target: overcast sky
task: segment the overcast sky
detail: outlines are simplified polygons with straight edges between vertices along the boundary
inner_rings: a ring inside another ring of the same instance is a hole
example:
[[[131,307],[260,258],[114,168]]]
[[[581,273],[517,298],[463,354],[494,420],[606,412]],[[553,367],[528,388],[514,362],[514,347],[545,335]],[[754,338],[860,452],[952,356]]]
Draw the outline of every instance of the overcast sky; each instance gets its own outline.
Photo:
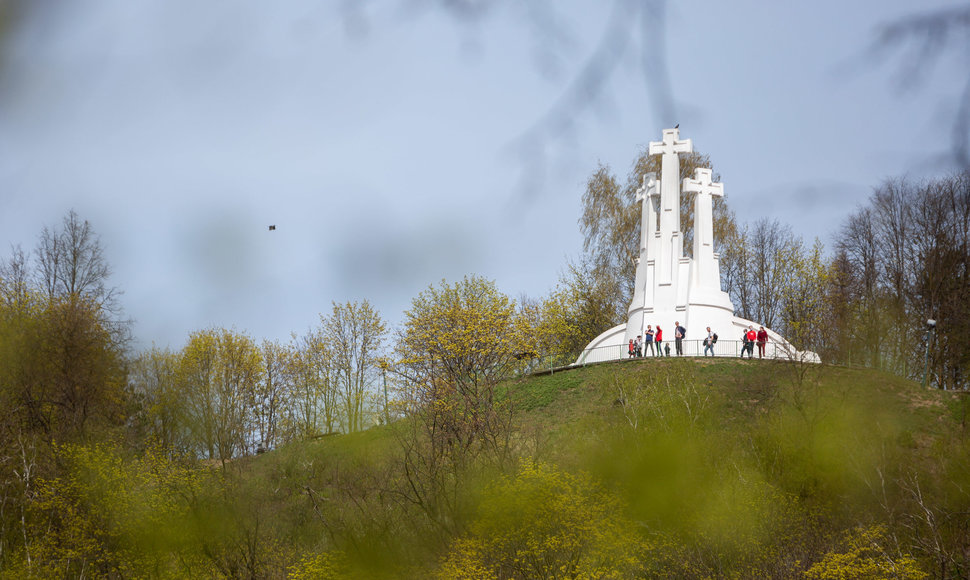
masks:
[[[829,248],[841,221],[887,177],[920,177],[943,176],[960,85],[949,81],[947,54],[920,75],[901,76],[899,55],[876,61],[865,56],[882,24],[954,2],[819,0],[814,2],[686,1],[670,3],[661,30],[652,30],[630,1],[629,45],[595,89],[591,105],[569,110],[569,131],[541,133],[610,24],[610,2],[490,2],[494,9],[477,18],[464,18],[428,2],[399,0],[258,2],[247,0],[44,1],[20,3],[24,9],[0,42],[0,257],[7,259],[11,244],[32,249],[43,226],[56,226],[72,207],[98,231],[139,344],[181,347],[191,330],[229,326],[258,338],[287,340],[291,332],[302,333],[336,302],[369,300],[392,325],[400,322],[413,297],[431,284],[472,274],[488,277],[510,296],[547,294],[567,260],[580,255],[582,242],[577,223],[585,180],[602,161],[623,180],[639,150],[676,122],[698,150],[710,155],[740,222],[777,218],[810,241],[817,235]],[[663,66],[645,77],[641,45],[657,48],[669,75],[670,107],[662,104]]]

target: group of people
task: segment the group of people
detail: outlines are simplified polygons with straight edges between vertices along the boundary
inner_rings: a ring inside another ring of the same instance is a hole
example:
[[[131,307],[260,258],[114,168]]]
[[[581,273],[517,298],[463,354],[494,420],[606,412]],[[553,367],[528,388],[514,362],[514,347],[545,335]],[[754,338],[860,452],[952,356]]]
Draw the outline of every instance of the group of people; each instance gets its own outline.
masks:
[[[753,359],[753,347],[757,343],[759,358],[763,358],[765,354],[765,347],[769,337],[767,332],[763,326],[759,327],[759,331],[755,331],[750,324],[747,330],[742,335],[742,348],[740,356],[742,359],[747,351],[749,359]]]
[[[653,356],[670,356],[670,344],[663,345],[663,333],[659,324],[654,331],[652,325],[648,325],[645,333],[629,340],[629,358],[646,356],[648,349]],[[753,346],[757,343],[759,358],[763,358],[765,354],[765,347],[768,341],[768,333],[762,325],[757,332],[750,325],[742,335],[741,359],[747,351],[749,359],[753,358]],[[704,356],[714,356],[714,346],[718,339],[717,335],[707,326],[707,337],[703,340],[704,350]],[[675,325],[675,351],[678,356],[683,355],[683,347],[682,342],[686,335],[686,329],[677,321]]]
[[[663,333],[659,324],[654,331],[653,325],[648,325],[644,333],[629,341],[629,354],[630,358],[646,356],[648,349],[653,356],[670,356],[670,344],[663,345]],[[680,325],[679,321],[675,321],[674,339],[675,345],[675,353],[679,356],[683,354],[683,346],[682,342],[686,335],[686,328]]]

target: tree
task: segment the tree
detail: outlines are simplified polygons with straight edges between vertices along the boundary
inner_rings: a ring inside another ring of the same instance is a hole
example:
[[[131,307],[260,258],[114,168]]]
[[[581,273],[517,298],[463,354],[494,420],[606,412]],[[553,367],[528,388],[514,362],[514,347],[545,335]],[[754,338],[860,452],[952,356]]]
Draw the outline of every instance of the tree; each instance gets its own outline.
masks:
[[[41,284],[40,263],[16,246],[10,258],[0,263],[0,407],[3,411],[0,421],[0,570],[20,549],[29,558],[32,552],[28,502],[37,492],[38,481],[56,475],[60,467],[51,458],[53,442],[94,441],[117,435],[124,424],[127,398],[123,324],[115,322],[116,312],[106,312],[106,303],[96,298],[98,293],[82,291],[81,276],[75,277],[74,293],[55,285],[50,293]],[[52,247],[73,246],[78,264],[92,252],[100,258],[100,247],[88,226],[86,239],[73,239],[73,245],[48,232]],[[106,286],[107,270],[100,270],[83,279]]]
[[[562,274],[556,288],[542,302],[539,308],[536,336],[542,353],[574,358],[591,341],[603,331],[613,326],[617,315],[615,301],[610,298],[617,295],[618,280],[591,266],[587,260],[578,264],[570,263]]]
[[[530,333],[517,313],[515,302],[497,290],[493,282],[472,275],[453,285],[443,281],[438,287],[431,286],[413,300],[395,349],[398,359],[393,369],[408,385],[413,399],[410,406],[418,411],[407,424],[411,429],[400,432],[408,487],[406,494],[446,536],[455,532],[458,516],[463,510],[462,483],[469,472],[483,465],[506,466],[512,457],[510,445],[512,406],[508,397],[499,398],[497,387],[500,381],[510,376],[518,366],[521,353],[528,349]]]
[[[934,383],[943,388],[963,388],[967,383],[967,367],[970,361],[970,262],[970,174],[966,172],[945,178],[916,184],[903,180],[889,180],[874,191],[867,206],[859,209],[847,219],[842,228],[837,246],[841,296],[851,300],[843,310],[850,318],[847,334],[864,362],[912,378],[922,377],[927,344],[914,349],[914,342],[921,339],[925,320],[932,318],[940,321],[930,354]]]
[[[720,257],[722,288],[731,298],[737,315],[743,318],[752,319],[754,308],[754,298],[751,284],[753,264],[752,251],[747,241],[750,229],[745,223],[740,229],[735,228],[724,242],[724,249]]]
[[[793,274],[793,259],[800,250],[801,242],[794,235],[789,227],[777,221],[763,218],[750,227],[746,225],[739,231],[733,226],[726,237],[722,258],[722,281],[733,302],[738,316],[756,321],[767,327],[773,327],[780,321],[784,294]]]
[[[282,419],[282,415],[289,404],[290,395],[293,389],[293,348],[275,341],[264,340],[259,348],[263,364],[263,371],[252,392],[250,403],[252,408],[255,433],[254,437],[259,449],[272,449],[281,442]]]
[[[899,548],[893,546],[893,541],[887,537],[888,530],[884,526],[877,525],[866,528],[857,528],[851,532],[845,534],[840,551],[833,551],[828,553],[805,572],[805,577],[811,580],[834,580],[846,578],[859,578],[905,580],[923,580],[930,575],[921,570],[916,560],[908,554],[898,554]]]
[[[338,396],[336,371],[330,349],[320,330],[310,331],[296,342],[291,364],[290,373],[293,379],[293,387],[289,413],[289,422],[295,435],[303,439],[336,432],[339,426]]]
[[[800,242],[793,234],[790,227],[777,221],[764,218],[756,222],[749,241],[753,260],[752,278],[750,282],[754,299],[753,319],[768,327],[774,327],[776,320],[780,318],[783,295],[791,280],[793,273],[793,258],[799,250]]]
[[[0,264],[0,311],[8,356],[0,377],[0,390],[12,413],[11,419],[27,432],[41,434],[46,440],[83,438],[90,435],[91,418],[100,426],[113,427],[121,423],[124,395],[124,344],[126,325],[116,321],[117,311],[109,312],[107,308],[115,306],[110,299],[117,292],[107,287],[108,269],[97,237],[87,222],[82,222],[72,210],[65,219],[63,231],[44,229],[36,253],[36,264],[17,246],[9,259]]]
[[[643,577],[649,547],[638,533],[637,524],[623,516],[624,508],[614,494],[606,493],[587,476],[572,476],[547,464],[523,464],[513,478],[504,478],[486,490],[468,534],[454,541],[438,573],[439,578],[616,578]]]
[[[103,426],[116,426],[122,422],[125,376],[123,351],[104,324],[100,311],[94,303],[57,298],[28,311],[18,313],[12,320],[18,325],[9,338],[13,356],[4,387],[13,404],[7,408],[19,410],[18,417],[27,431],[41,433],[47,438],[70,439],[87,437],[92,418]]]
[[[467,413],[484,412],[495,405],[495,385],[502,379],[508,377],[517,366],[518,356],[528,345],[527,330],[516,315],[515,302],[497,290],[493,282],[472,275],[453,285],[443,281],[437,288],[432,286],[413,299],[411,309],[405,313],[406,321],[397,345],[398,365],[410,380],[423,388],[422,399],[429,402],[451,393],[459,395],[467,404]]]
[[[72,210],[63,219],[61,229],[43,228],[35,253],[38,267],[36,274],[38,286],[44,290],[51,301],[56,297],[69,297],[82,298],[96,305],[99,310],[107,314],[116,314],[121,310],[117,300],[120,293],[119,289],[106,285],[112,271],[104,258],[100,240],[87,220],[83,220]]]
[[[12,247],[12,254],[8,261],[0,262],[0,300],[8,305],[25,305],[30,298],[33,289],[31,283],[28,257],[19,246]]]
[[[179,382],[179,355],[167,349],[160,349],[153,345],[150,349],[139,354],[131,363],[129,375],[129,386],[133,394],[139,401],[146,434],[155,438],[162,448],[175,453],[186,453],[194,448],[189,434],[184,393]]]
[[[817,238],[812,248],[806,255],[801,245],[797,244],[791,255],[791,276],[789,282],[782,290],[782,304],[779,323],[786,338],[796,349],[803,350],[822,351],[830,344],[831,336],[827,304],[825,300],[830,278],[830,269],[823,258],[823,246]]]
[[[252,339],[243,334],[224,329],[193,332],[181,354],[179,375],[187,405],[189,428],[193,435],[195,450],[211,459],[219,459],[224,463],[237,455],[251,451],[253,444],[250,431],[252,418],[251,400],[261,373],[262,362],[259,351]]]
[[[379,374],[378,362],[383,348],[382,341],[387,328],[377,312],[366,300],[361,303],[334,304],[330,316],[321,318],[323,336],[329,345],[343,406],[345,431],[360,431],[364,427],[365,406],[367,391]]]

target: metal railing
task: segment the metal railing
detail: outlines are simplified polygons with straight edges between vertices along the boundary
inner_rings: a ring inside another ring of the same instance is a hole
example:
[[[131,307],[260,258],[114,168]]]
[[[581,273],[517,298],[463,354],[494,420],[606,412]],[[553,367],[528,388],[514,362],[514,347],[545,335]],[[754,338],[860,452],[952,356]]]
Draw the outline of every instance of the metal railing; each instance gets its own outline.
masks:
[[[523,374],[546,372],[603,362],[625,360],[676,357],[694,357],[737,358],[749,356],[748,351],[744,350],[744,341],[719,339],[713,346],[713,356],[709,349],[706,354],[704,341],[684,339],[682,343],[682,354],[677,354],[675,341],[653,343],[653,348],[647,345],[643,345],[640,356],[631,356],[627,345],[616,345],[593,348],[574,353],[563,353],[551,355],[541,355],[529,361],[524,365]],[[759,358],[777,360],[792,360],[792,352],[784,345],[769,341],[764,348],[764,354],[760,356],[757,343],[751,343],[751,358]],[[656,354],[658,345],[662,354]]]

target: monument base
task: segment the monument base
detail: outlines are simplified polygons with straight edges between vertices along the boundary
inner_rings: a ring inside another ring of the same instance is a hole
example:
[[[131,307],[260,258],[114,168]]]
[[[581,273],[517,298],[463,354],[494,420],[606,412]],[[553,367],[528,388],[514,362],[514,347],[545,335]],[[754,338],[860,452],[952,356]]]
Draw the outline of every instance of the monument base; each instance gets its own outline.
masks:
[[[658,321],[663,332],[663,345],[670,344],[672,356],[674,351],[673,341],[674,321],[681,321],[687,330],[685,342],[688,346],[685,353],[688,356],[700,356],[703,351],[699,344],[707,335],[706,327],[710,326],[713,332],[718,334],[718,343],[714,345],[714,354],[718,357],[740,357],[742,336],[749,326],[757,330],[761,327],[757,323],[733,315],[710,317],[711,324],[704,324],[702,314],[720,314],[724,311],[718,308],[713,312],[706,312],[706,307],[695,311],[691,308],[689,312],[694,320],[698,321],[693,330],[689,325],[683,312],[651,313],[648,320]],[[628,346],[630,338],[642,333],[641,329],[629,327],[625,322],[602,333],[589,343],[574,364],[587,364],[629,358]],[[776,360],[792,360],[802,362],[821,363],[820,357],[812,351],[799,351],[778,333],[766,328],[769,338],[765,351],[764,358]],[[758,356],[756,347],[753,356]],[[720,322],[713,322],[716,317]]]

